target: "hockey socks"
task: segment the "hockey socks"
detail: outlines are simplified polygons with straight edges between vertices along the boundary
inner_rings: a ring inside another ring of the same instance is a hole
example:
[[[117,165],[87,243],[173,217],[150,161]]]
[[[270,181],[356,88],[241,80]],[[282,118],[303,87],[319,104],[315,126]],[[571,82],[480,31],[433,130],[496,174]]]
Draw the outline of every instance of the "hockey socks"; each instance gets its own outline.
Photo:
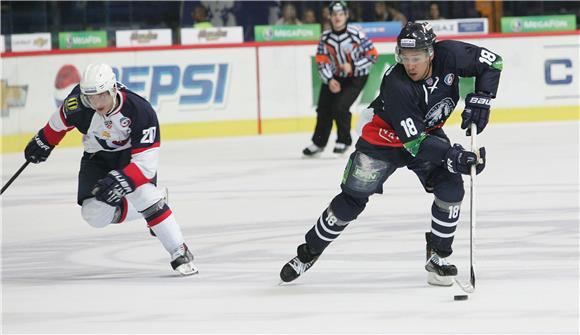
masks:
[[[348,222],[338,219],[329,207],[323,211],[316,224],[307,232],[305,238],[307,243],[298,246],[297,251],[297,256],[284,265],[280,273],[280,276],[283,282],[291,282],[308,270],[317,260],[320,255],[328,245],[338,237],[348,224]]]
[[[335,216],[329,206],[328,208],[323,211],[317,222],[306,234],[305,239],[310,249],[314,252],[319,254],[323,252],[325,248],[341,234],[348,224],[348,222],[341,220]]]
[[[454,203],[444,202],[437,198],[436,198],[432,205],[431,232],[428,243],[431,248],[435,249],[438,254],[443,257],[449,256],[452,252],[452,245],[456,229],[457,223],[459,219],[460,205],[462,203]]]

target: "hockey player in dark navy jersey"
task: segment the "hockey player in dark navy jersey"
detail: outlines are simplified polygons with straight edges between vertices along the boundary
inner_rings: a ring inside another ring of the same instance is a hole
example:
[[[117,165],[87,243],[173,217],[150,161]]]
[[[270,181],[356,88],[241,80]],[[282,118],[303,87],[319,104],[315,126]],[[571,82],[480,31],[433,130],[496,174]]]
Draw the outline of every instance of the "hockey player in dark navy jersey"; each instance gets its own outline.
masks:
[[[417,175],[426,192],[432,193],[434,197],[431,208],[431,231],[426,233],[428,284],[446,286],[452,285],[457,269],[446,258],[452,254],[452,245],[464,192],[462,174],[469,174],[472,166],[476,165],[476,172],[480,173],[485,168],[485,149],[481,148],[478,155],[465,149],[459,144],[452,145],[442,128],[459,101],[459,77],[475,77],[475,91],[466,96],[461,126],[470,135],[470,125],[474,122],[478,133],[484,130],[489,120],[491,100],[496,97],[502,65],[501,57],[489,50],[470,44],[452,40],[436,42],[436,37],[428,23],[410,23],[406,24],[397,38],[396,57],[398,63],[388,69],[385,74],[381,85],[380,94],[363,114],[362,134],[356,145],[356,151],[350,155],[341,185],[342,192],[334,198],[305,237],[306,242],[298,247],[296,256],[283,267],[280,274],[282,281],[291,282],[311,267],[326,248],[364,209],[371,194],[383,192],[383,184],[396,169],[406,167]]]
[[[312,139],[312,144],[303,150],[303,156],[308,157],[315,157],[322,153],[329,139],[334,121],[337,128],[337,138],[333,153],[342,154],[346,152],[352,143],[351,132],[351,115],[350,108],[364,87],[373,64],[377,61],[378,54],[372,42],[364,34],[356,28],[347,24],[348,18],[348,10],[345,3],[341,1],[334,1],[329,5],[332,29],[323,32],[317,49],[316,60],[322,84],[320,89],[315,130]]]
[[[159,126],[156,113],[147,101],[118,83],[111,67],[106,64],[92,64],[87,67],[81,80],[64,101],[63,105],[51,117],[45,127],[38,132],[25,148],[25,157],[28,162],[39,163],[46,160],[56,145],[63,139],[67,132],[75,128],[83,134],[84,153],[82,157],[78,179],[78,189],[77,202],[82,207],[81,212],[83,219],[96,228],[142,218],[146,220],[148,226],[169,253],[171,258],[170,264],[174,270],[183,275],[191,275],[198,272],[193,262],[193,256],[186,245],[179,227],[163,193],[156,186],[157,167],[159,158],[160,138]]]

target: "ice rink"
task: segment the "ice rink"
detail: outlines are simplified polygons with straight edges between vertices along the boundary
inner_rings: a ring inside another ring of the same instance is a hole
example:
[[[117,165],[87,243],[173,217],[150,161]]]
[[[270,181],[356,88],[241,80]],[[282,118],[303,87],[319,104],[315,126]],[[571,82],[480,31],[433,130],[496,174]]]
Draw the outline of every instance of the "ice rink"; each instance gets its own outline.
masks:
[[[467,301],[453,301],[453,295],[462,293],[458,287],[443,288],[427,286],[424,265],[424,233],[429,227],[432,196],[425,193],[413,173],[401,168],[385,183],[385,194],[373,196],[365,211],[322,256],[314,267],[291,285],[280,286],[278,274],[282,265],[295,255],[296,246],[337,192],[346,160],[326,151],[320,159],[301,159],[301,151],[309,142],[310,134],[277,135],[168,142],[162,143],[159,182],[170,189],[169,201],[200,269],[199,276],[177,277],[169,267],[169,257],[155,237],[150,237],[144,220],[96,229],[82,221],[76,201],[77,175],[82,148],[57,148],[45,164],[30,165],[2,197],[2,333],[326,333],[445,334],[502,333],[525,334],[578,334],[579,323],[579,122],[491,124],[477,141],[488,149],[488,166],[478,178],[477,252],[476,257],[477,290]],[[458,265],[460,279],[468,279],[469,255],[469,195],[467,191],[451,261]],[[6,181],[24,161],[22,153],[2,155],[2,181]],[[445,127],[451,139],[468,147],[469,141],[457,124]],[[464,177],[466,190],[470,179]]]

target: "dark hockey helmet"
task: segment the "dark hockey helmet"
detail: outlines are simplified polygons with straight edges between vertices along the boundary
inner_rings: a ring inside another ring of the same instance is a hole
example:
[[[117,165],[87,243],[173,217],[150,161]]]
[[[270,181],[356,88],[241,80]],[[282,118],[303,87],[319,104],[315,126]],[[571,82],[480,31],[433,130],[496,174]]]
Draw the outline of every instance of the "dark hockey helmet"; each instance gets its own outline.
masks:
[[[433,45],[436,41],[436,36],[431,26],[428,22],[416,23],[418,22],[408,22],[403,28],[397,38],[396,55],[398,63],[400,62],[399,57],[400,51],[403,49],[422,49],[426,50],[429,56],[433,56]]]
[[[343,11],[347,14],[348,14],[348,9],[347,5],[345,1],[332,1],[329,5],[329,9],[330,13],[334,12]]]

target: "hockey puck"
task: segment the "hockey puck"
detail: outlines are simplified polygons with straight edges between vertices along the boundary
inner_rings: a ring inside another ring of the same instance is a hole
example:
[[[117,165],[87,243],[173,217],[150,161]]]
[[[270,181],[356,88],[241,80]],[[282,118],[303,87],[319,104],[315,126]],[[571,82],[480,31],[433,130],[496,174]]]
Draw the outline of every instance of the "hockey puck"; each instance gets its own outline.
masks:
[[[455,301],[459,301],[466,300],[468,299],[468,295],[455,295],[454,298]]]

